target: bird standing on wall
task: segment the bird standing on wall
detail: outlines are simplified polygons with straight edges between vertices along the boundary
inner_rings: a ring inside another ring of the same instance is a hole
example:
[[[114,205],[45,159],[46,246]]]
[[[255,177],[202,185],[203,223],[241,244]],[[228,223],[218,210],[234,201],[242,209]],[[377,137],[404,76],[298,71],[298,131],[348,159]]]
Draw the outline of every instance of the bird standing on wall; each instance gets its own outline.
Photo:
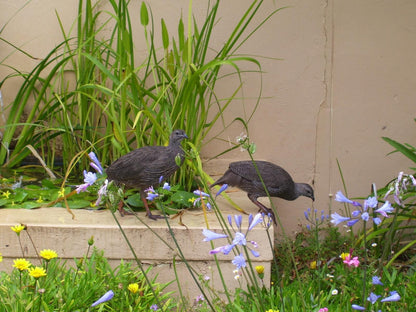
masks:
[[[275,164],[265,161],[255,161],[258,171],[251,160],[247,161],[239,161],[230,163],[228,169],[223,176],[213,183],[210,187],[227,184],[227,185],[237,187],[247,193],[249,199],[255,204],[266,214],[271,213],[274,220],[274,215],[271,209],[266,207],[256,199],[267,196],[265,189],[259,176],[260,174],[266,187],[270,197],[278,197],[287,200],[294,200],[301,196],[305,196],[314,200],[314,192],[311,186],[305,183],[295,183],[287,171]]]
[[[140,195],[146,210],[146,216],[154,220],[164,217],[159,215],[153,215],[149,209],[144,190],[150,186],[154,186],[160,183],[162,179],[167,179],[179,168],[176,159],[180,157],[180,164],[183,164],[184,152],[181,146],[181,142],[184,138],[188,138],[186,134],[183,130],[174,130],[170,136],[169,146],[147,146],[136,149],[114,161],[106,170],[107,175],[109,179],[114,181],[118,184],[123,184],[128,187],[140,189]],[[124,214],[123,201],[119,205],[119,210],[122,215]]]

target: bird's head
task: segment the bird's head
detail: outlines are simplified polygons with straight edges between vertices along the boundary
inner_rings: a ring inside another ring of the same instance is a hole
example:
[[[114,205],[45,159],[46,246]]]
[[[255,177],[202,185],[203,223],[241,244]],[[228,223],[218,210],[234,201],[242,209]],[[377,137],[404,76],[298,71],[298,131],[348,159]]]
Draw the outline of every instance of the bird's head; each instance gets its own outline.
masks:
[[[298,186],[298,191],[300,196],[304,196],[310,198],[314,201],[314,191],[312,187],[308,184],[304,183],[299,183]]]
[[[184,130],[177,129],[173,131],[170,136],[170,142],[173,143],[173,142],[177,143],[182,141],[183,139],[188,138]]]

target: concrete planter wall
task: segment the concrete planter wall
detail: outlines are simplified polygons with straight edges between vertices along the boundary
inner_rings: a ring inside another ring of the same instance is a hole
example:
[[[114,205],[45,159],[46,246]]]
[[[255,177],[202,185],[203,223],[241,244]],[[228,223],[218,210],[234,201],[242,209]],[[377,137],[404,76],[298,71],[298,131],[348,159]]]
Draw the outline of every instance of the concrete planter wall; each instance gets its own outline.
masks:
[[[68,260],[68,264],[74,265],[73,259],[84,256],[88,247],[87,240],[94,235],[95,247],[105,251],[105,255],[115,267],[122,260],[133,261],[133,256],[110,211],[73,210],[75,219],[63,208],[43,208],[34,210],[16,209],[0,209],[0,251],[3,256],[3,260],[0,264],[0,270],[11,271],[14,259],[23,257],[17,236],[9,227],[20,223],[27,225],[29,233],[38,251],[44,249],[51,249],[56,250],[60,258]],[[165,220],[152,221],[146,218],[142,212],[137,216],[148,225],[150,229],[134,216],[121,217],[116,213],[118,219],[137,255],[144,264],[153,266],[151,274],[158,274],[157,282],[168,282],[175,278],[172,263],[175,258],[182,288],[190,299],[200,294],[185,264],[181,262],[175,245]],[[179,224],[179,218],[171,219],[170,224],[181,249],[186,259],[199,274],[209,276],[215,288],[221,291],[222,288],[213,255],[208,254],[212,244],[203,241],[202,229],[207,228],[202,210],[189,210],[182,217],[183,226]],[[255,241],[259,244],[258,251],[260,255],[253,264],[265,266],[265,275],[264,280],[267,286],[270,280],[271,261],[273,256],[267,238],[266,230],[261,226],[257,226],[249,233],[249,239]],[[239,283],[235,281],[233,271],[236,267],[230,262],[234,255],[218,255],[222,272],[226,279],[227,286],[231,289],[239,287]],[[21,240],[26,258],[37,264],[36,253],[27,233],[21,232]],[[253,214],[257,211],[245,196],[236,196],[240,206]],[[229,214],[241,214],[222,199],[217,200],[225,217]],[[209,229],[222,233],[221,228],[213,211],[208,214]],[[226,238],[214,241],[215,247],[227,244]],[[248,228],[248,216],[243,216],[243,227]],[[168,290],[174,290],[178,287],[174,282]],[[273,226],[268,231],[273,238]],[[169,246],[162,242],[161,237]]]

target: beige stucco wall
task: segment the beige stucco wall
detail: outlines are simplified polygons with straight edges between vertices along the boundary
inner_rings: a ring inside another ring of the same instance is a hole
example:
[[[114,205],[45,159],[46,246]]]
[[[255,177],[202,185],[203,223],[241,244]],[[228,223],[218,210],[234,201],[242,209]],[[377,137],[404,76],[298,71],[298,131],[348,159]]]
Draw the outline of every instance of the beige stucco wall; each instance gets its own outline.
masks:
[[[329,196],[342,187],[336,161],[339,160],[350,195],[363,196],[368,194],[372,181],[381,187],[402,170],[408,171],[413,164],[399,154],[385,156],[393,149],[380,138],[384,136],[415,144],[414,103],[416,96],[416,18],[416,2],[411,0],[366,0],[332,1],[314,0],[275,1],[268,0],[259,15],[263,18],[276,7],[289,6],[277,14],[242,47],[241,52],[265,57],[260,58],[264,72],[261,103],[250,124],[250,139],[257,144],[256,158],[269,160],[286,168],[296,181],[313,183],[317,195],[313,208],[328,210]],[[55,11],[56,9],[68,30],[75,18],[77,9],[77,0],[39,0],[31,2],[13,18],[0,36],[38,57],[45,55],[61,38]],[[223,0],[213,45],[219,45],[236,21],[238,14],[252,1],[246,0]],[[151,5],[156,22],[163,16],[169,25],[175,25],[181,13],[186,16],[188,1],[152,0]],[[293,232],[303,217],[303,211],[312,205],[310,200],[302,198],[294,202],[276,201],[284,225]],[[244,104],[248,111],[259,91],[259,80],[257,74],[244,74]],[[1,27],[26,1],[0,1]],[[5,63],[27,71],[37,62],[14,52]],[[212,157],[230,145],[215,140],[204,148],[204,156]],[[5,106],[12,100],[18,81],[1,87]],[[233,140],[241,133],[243,127],[234,123],[221,138]],[[229,121],[238,116],[245,117],[241,104],[237,101],[226,115]],[[202,15],[206,1],[194,1],[196,16]],[[0,60],[9,55],[10,49],[0,41]],[[247,158],[246,154],[237,151],[222,157],[236,159]],[[218,94],[228,95],[229,85],[222,83],[217,86]],[[8,73],[7,68],[0,66],[0,80]],[[139,54],[141,46],[139,33],[136,45]],[[139,12],[137,4],[131,15]],[[138,17],[132,20],[139,26]]]

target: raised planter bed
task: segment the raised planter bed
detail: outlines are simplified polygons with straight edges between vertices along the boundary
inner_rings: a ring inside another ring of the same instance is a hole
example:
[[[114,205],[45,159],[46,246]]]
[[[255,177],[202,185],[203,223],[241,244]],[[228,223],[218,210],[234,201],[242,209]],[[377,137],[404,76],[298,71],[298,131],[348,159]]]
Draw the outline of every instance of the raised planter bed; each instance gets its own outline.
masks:
[[[84,256],[88,247],[87,240],[94,236],[95,246],[105,252],[105,256],[116,266],[121,260],[132,261],[133,256],[110,211],[73,210],[75,219],[63,208],[41,208],[32,210],[20,209],[0,209],[0,251],[3,256],[3,260],[0,264],[0,270],[11,271],[14,259],[22,257],[22,253],[17,236],[9,227],[20,223],[27,225],[29,233],[38,251],[44,249],[51,249],[56,250],[60,258],[68,260],[69,266],[74,264],[73,259]],[[167,225],[164,220],[153,221],[146,218],[143,213],[138,213],[138,217],[148,225],[150,229],[134,216],[121,217],[116,212],[116,216],[119,221],[140,260],[147,265],[152,265],[151,275],[158,274],[158,282],[167,282],[175,279],[173,264],[173,258],[177,263],[177,270],[182,288],[191,300],[200,293],[185,265],[181,262]],[[179,224],[179,218],[169,220],[175,236],[186,259],[199,274],[209,276],[213,286],[221,292],[222,288],[213,255],[208,254],[212,244],[203,241],[202,229],[207,228],[202,210],[191,210],[185,212],[182,217],[183,226]],[[265,228],[257,226],[249,233],[249,239],[259,243],[257,251],[261,254],[252,265],[263,265],[265,269],[264,280],[267,286],[270,280],[271,261],[273,256],[268,242]],[[225,256],[219,253],[218,258],[228,288],[239,287],[239,283],[235,281],[233,271],[236,267],[230,262],[234,255]],[[21,232],[21,240],[26,258],[37,264],[36,253],[26,233]],[[243,193],[233,194],[233,198],[243,209],[254,214],[258,211]],[[222,198],[218,198],[217,202],[224,216],[241,214]],[[211,230],[223,232],[213,211],[208,216],[208,223]],[[215,240],[215,246],[220,246],[227,243],[226,239]],[[243,228],[247,228],[247,217],[243,217]],[[173,283],[168,290],[176,290],[176,283]],[[268,231],[273,238],[273,226]],[[162,242],[160,238],[164,240],[172,249]]]

